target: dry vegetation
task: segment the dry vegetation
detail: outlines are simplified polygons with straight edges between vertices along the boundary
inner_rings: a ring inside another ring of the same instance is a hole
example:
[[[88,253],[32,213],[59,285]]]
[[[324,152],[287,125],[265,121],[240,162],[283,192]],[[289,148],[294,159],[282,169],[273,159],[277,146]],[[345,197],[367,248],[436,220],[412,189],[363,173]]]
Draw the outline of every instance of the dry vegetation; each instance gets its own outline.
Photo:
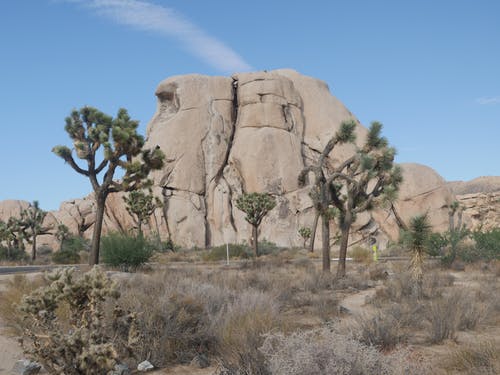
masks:
[[[120,359],[133,367],[146,358],[159,368],[187,364],[200,354],[209,358],[214,372],[221,374],[404,374],[496,374],[499,370],[500,294],[500,284],[498,280],[498,264],[471,267],[466,272],[451,274],[436,267],[425,270],[422,298],[414,298],[414,284],[405,264],[374,264],[361,256],[364,263],[351,264],[347,278],[340,281],[319,271],[319,266],[306,252],[292,251],[264,257],[256,261],[250,260],[234,262],[229,268],[220,263],[186,264],[186,260],[194,256],[190,253],[178,263],[163,259],[157,270],[144,271],[133,274],[113,273],[113,278],[118,282],[121,296],[117,302],[124,311],[134,311],[137,315],[137,340],[129,357]],[[33,283],[22,277],[16,277],[2,294],[1,316],[8,325],[19,333],[24,327],[15,306],[23,295],[42,282]],[[341,305],[345,297],[368,292],[373,292],[360,311],[346,311]],[[109,303],[109,311],[114,309],[114,301]]]

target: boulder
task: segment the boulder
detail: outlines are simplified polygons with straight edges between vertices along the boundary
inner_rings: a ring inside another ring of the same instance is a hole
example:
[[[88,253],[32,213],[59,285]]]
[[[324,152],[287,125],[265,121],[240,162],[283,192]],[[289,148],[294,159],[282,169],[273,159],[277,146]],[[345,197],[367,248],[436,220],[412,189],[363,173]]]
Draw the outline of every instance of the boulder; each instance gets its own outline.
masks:
[[[146,233],[156,232],[182,246],[203,248],[227,243],[240,243],[249,240],[251,228],[235,205],[236,198],[243,192],[269,192],[276,196],[277,206],[265,217],[260,229],[260,238],[269,240],[281,246],[301,246],[303,240],[298,233],[299,228],[313,225],[314,211],[307,187],[299,187],[297,177],[303,168],[316,162],[323,148],[345,120],[355,120],[358,145],[364,142],[367,130],[339,100],[332,95],[324,82],[288,69],[236,74],[231,77],[216,77],[197,75],[175,76],[160,83],[156,91],[157,109],[147,128],[146,148],[160,147],[166,156],[164,169],[151,173],[155,194],[163,199],[164,207],[156,211],[152,219],[144,229]],[[351,238],[351,244],[364,243],[367,239],[376,238],[380,246],[398,238],[399,230],[414,215],[428,211],[435,230],[445,230],[447,221],[447,205],[454,197],[440,176],[430,168],[413,164],[404,164],[403,168],[405,180],[401,189],[399,200],[391,206],[358,215]],[[91,238],[95,208],[92,195],[62,203],[60,209],[47,216],[53,224],[64,223],[73,232]],[[103,232],[131,230],[136,224],[126,210],[121,194],[111,194],[107,201]],[[344,145],[333,150],[326,163],[333,165],[347,159],[354,151],[354,145]],[[7,209],[0,202],[0,218]],[[332,222],[332,243],[336,232],[335,223]],[[9,212],[15,212],[16,204],[10,203]],[[319,227],[316,238],[321,236]]]

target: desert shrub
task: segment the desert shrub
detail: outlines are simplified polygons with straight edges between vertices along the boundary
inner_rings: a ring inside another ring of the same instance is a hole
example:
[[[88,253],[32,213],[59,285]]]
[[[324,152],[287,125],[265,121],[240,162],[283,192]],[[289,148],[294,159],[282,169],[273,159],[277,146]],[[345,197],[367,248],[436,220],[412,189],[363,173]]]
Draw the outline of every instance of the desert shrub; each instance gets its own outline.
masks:
[[[24,295],[31,293],[32,291],[45,284],[44,280],[41,277],[29,278],[26,275],[16,274],[7,282],[5,290],[0,292],[0,298],[2,302],[0,304],[0,315],[9,332],[17,336],[21,335],[24,329],[28,328],[28,327],[20,314],[19,315],[18,307]]]
[[[383,351],[388,351],[392,350],[402,343],[406,341],[407,335],[402,331],[401,322],[391,313],[394,312],[386,308],[384,311],[380,311],[372,316],[358,316],[356,320],[357,324],[357,329],[355,335],[356,339],[368,346],[373,346]]]
[[[377,289],[374,297],[370,302],[378,306],[379,306],[387,302],[401,302],[403,299],[411,297],[414,289],[414,282],[411,276],[408,272],[400,272],[402,273],[397,273],[389,280],[385,284],[384,288]]]
[[[399,374],[425,374],[428,370],[423,364],[408,362],[406,353],[400,352],[389,355],[383,355],[373,347],[365,345],[347,336],[338,334],[327,328],[296,332],[288,336],[281,334],[268,334],[260,350],[266,357],[270,372],[274,375],[308,375],[325,374],[348,375],[352,374],[361,375],[376,374],[380,375]]]
[[[263,240],[259,242],[259,251],[260,255],[263,255],[276,254],[280,252],[283,249],[279,247],[274,243],[265,239],[263,239]]]
[[[231,260],[235,258],[240,259],[247,259],[252,256],[251,249],[247,245],[241,244],[229,244],[229,256]],[[227,250],[226,245],[220,245],[212,248],[203,254],[202,258],[206,261],[219,261],[227,259]]]
[[[112,233],[101,238],[101,259],[103,263],[113,267],[117,267],[126,271],[133,270],[147,262],[153,254],[153,248],[146,238],[140,235],[136,236],[118,233]]]
[[[483,231],[476,231],[471,234],[475,242],[475,247],[477,250],[477,256],[479,259],[486,260],[500,259],[500,228],[496,228],[491,230],[482,232]]]
[[[492,375],[500,373],[500,347],[497,343],[490,341],[484,341],[477,344],[470,344],[465,347],[458,348],[449,353],[442,363],[445,370],[450,373],[458,373],[468,375]]]
[[[110,327],[105,323],[105,301],[119,296],[114,284],[96,267],[80,277],[76,277],[74,268],[59,269],[45,276],[49,285],[39,288],[23,298],[19,308],[29,327],[24,330],[22,345],[25,351],[29,356],[41,364],[51,373],[63,373],[71,375],[106,373],[114,367],[120,356],[117,335],[117,326],[121,320],[129,329],[125,336],[129,343],[134,339],[130,334],[134,319],[133,316],[125,314],[122,310],[115,310],[116,314],[112,318],[115,324]],[[62,307],[67,313],[67,320],[59,318],[58,313]]]
[[[473,330],[480,324],[486,320],[489,314],[489,306],[480,301],[476,293],[469,291],[458,290],[454,292],[457,296],[459,303],[457,307],[459,311],[459,315],[457,328],[460,330]]]
[[[449,242],[443,234],[439,233],[431,233],[428,238],[427,241],[426,252],[431,256],[439,256],[443,255],[445,249]]]
[[[339,311],[339,300],[338,296],[334,294],[330,293],[318,296],[309,302],[312,308],[312,312],[325,322],[329,322],[338,315]]]
[[[350,252],[351,257],[352,257],[354,262],[363,263],[370,263],[373,261],[373,257],[372,252],[370,249],[364,247],[358,246],[354,246]]]
[[[148,275],[136,274],[124,283],[121,290],[122,296],[119,302],[123,310],[135,310],[140,317],[137,321],[138,337],[137,356],[148,359],[156,366],[165,366],[180,363],[189,363],[197,354],[216,355],[224,366],[234,372],[257,373],[263,362],[262,354],[255,349],[262,344],[261,334],[280,326],[280,307],[275,294],[256,290],[250,287],[251,280],[245,275],[211,272],[202,272],[198,269],[172,269],[167,272]],[[263,280],[263,288],[270,288],[273,283]]]
[[[215,303],[222,305],[223,301],[219,291],[210,290],[206,285],[201,283],[197,286],[198,292],[194,293],[195,287],[189,274],[174,271],[171,275],[155,274],[151,276],[139,274],[126,282],[121,288],[121,298],[118,302],[122,310],[134,310],[140,318],[137,322],[137,344],[135,353],[138,358],[148,358],[155,366],[160,367],[180,363],[187,363],[192,360],[197,353],[208,353],[214,340],[210,335],[209,328],[209,309],[207,300],[213,299]],[[183,274],[186,279],[181,279]]]
[[[0,261],[14,261],[12,262],[21,261],[27,261],[29,258],[28,254],[23,250],[22,249],[5,247],[0,245]]]
[[[166,239],[168,240],[163,241],[158,233],[153,233],[152,235],[148,237],[150,243],[154,250],[155,251],[160,253],[171,252],[176,252],[180,250],[180,246],[176,245],[171,238]]]
[[[374,264],[369,267],[368,271],[370,280],[375,280],[373,281],[381,280],[385,280],[387,279],[389,274],[386,266],[382,264]]]
[[[72,250],[68,250],[64,249],[53,253],[52,257],[52,261],[57,264],[78,264],[80,261],[80,256],[79,252],[76,252]]]
[[[456,334],[460,320],[460,314],[459,307],[461,303],[461,299],[462,295],[458,293],[451,293],[450,295],[439,298],[430,302],[427,312],[427,319],[429,323],[429,339],[432,344],[440,343],[446,339],[455,339]]]
[[[220,357],[221,364],[226,371],[231,374],[237,374],[260,375],[269,374],[264,356],[258,349],[263,343],[264,339],[263,335],[280,326],[279,305],[268,296],[260,292],[246,291],[236,300],[228,305],[226,310],[222,311],[215,328],[218,337],[217,352]]]

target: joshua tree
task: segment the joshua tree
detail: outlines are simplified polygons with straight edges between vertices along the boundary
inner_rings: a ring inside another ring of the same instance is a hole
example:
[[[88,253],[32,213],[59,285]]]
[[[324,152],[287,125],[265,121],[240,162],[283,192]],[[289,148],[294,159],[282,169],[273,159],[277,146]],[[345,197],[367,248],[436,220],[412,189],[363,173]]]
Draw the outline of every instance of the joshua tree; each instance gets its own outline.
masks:
[[[148,194],[141,190],[132,191],[125,197],[122,198],[126,204],[126,209],[135,220],[137,224],[138,234],[142,237],[142,223],[147,222],[154,212],[156,208],[160,208],[164,206],[159,198],[154,196],[151,189],[149,189]]]
[[[259,257],[258,242],[258,228],[262,220],[267,213],[275,207],[276,203],[275,198],[266,193],[245,193],[237,198],[236,203],[237,208],[246,213],[245,220],[252,225],[252,231],[253,245],[255,256]]]
[[[20,224],[24,229],[24,232],[28,241],[32,246],[32,254],[31,258],[33,262],[36,258],[36,240],[38,235],[47,233],[48,228],[44,228],[42,225],[45,218],[47,212],[43,210],[39,207],[39,203],[36,200],[25,209],[21,211]]]
[[[447,233],[443,236],[450,247],[450,253],[446,255],[443,259],[445,263],[451,265],[455,260],[457,256],[458,249],[459,243],[467,237],[470,233],[464,224],[462,224],[462,219],[463,209],[460,205],[458,201],[454,201],[448,205],[449,225],[449,229]],[[455,224],[455,216],[457,216],[457,221]]]
[[[62,158],[77,172],[89,178],[93,189],[96,203],[96,219],[94,225],[89,265],[99,264],[99,249],[106,199],[110,193],[122,191],[133,191],[150,185],[151,182],[146,178],[151,170],[160,169],[163,165],[164,155],[158,147],[153,150],[143,150],[144,138],[137,133],[138,122],[130,119],[126,109],[120,109],[115,119],[92,107],[84,107],[79,110],[74,110],[66,120],[65,129],[72,141],[77,157],[86,163],[86,167],[80,167],[73,157],[72,150],[66,146],[57,146],[53,148],[53,152]],[[118,167],[125,171],[123,178],[119,181],[113,179]],[[98,175],[104,171],[104,175],[99,182]],[[102,161],[96,160],[102,154]]]
[[[63,250],[64,243],[67,239],[71,237],[71,235],[67,226],[63,224],[59,224],[57,227],[57,232],[56,230],[55,236],[60,242],[60,250]]]
[[[408,246],[412,253],[411,263],[410,266],[415,282],[415,293],[419,299],[422,295],[423,273],[423,262],[427,245],[428,243],[431,232],[431,226],[429,222],[427,214],[414,216],[410,221],[410,227],[407,233]]]
[[[6,229],[7,231],[6,236],[6,240],[10,249],[12,248],[24,251],[25,249],[24,241],[28,238],[24,227],[19,219],[14,217],[10,217],[6,224]]]
[[[355,140],[354,130],[356,125],[354,121],[342,122],[340,129],[327,144],[316,165],[309,166],[303,169],[299,176],[299,184],[303,186],[309,173],[313,172],[315,176],[315,181],[312,187],[311,196],[316,209],[322,217],[323,265],[323,270],[330,272],[329,220],[333,217],[337,218],[341,234],[340,238],[339,261],[337,272],[337,277],[344,277],[347,248],[351,226],[355,222],[357,213],[372,209],[376,204],[386,200],[393,200],[402,180],[401,170],[393,162],[396,150],[388,145],[388,141],[380,135],[382,125],[377,122],[372,122],[364,146],[360,148],[349,158],[338,165],[327,170],[326,159],[336,145],[348,142],[353,144]]]
[[[299,235],[303,238],[303,245],[304,249],[306,247],[306,243],[309,238],[311,238],[311,228],[307,227],[301,227],[298,231]],[[313,251],[313,249],[310,249],[310,251]]]

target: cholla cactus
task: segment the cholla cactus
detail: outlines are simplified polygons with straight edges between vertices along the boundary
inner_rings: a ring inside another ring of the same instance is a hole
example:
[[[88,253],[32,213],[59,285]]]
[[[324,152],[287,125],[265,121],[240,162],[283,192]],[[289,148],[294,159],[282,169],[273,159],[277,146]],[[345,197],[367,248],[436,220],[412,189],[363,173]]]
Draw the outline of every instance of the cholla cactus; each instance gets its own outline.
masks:
[[[74,268],[58,269],[45,276],[49,284],[36,290],[29,295],[24,297],[19,308],[29,328],[25,330],[23,337],[22,344],[25,353],[44,366],[50,373],[71,375],[84,374],[104,374],[113,369],[118,360],[118,355],[113,332],[113,327],[107,325],[105,317],[105,301],[110,298],[115,299],[120,297],[116,286],[99,268],[95,267],[80,277],[76,277]],[[126,321],[129,331],[133,331],[135,316],[121,312],[114,317],[118,320]],[[67,311],[68,316],[61,316],[61,311]]]

